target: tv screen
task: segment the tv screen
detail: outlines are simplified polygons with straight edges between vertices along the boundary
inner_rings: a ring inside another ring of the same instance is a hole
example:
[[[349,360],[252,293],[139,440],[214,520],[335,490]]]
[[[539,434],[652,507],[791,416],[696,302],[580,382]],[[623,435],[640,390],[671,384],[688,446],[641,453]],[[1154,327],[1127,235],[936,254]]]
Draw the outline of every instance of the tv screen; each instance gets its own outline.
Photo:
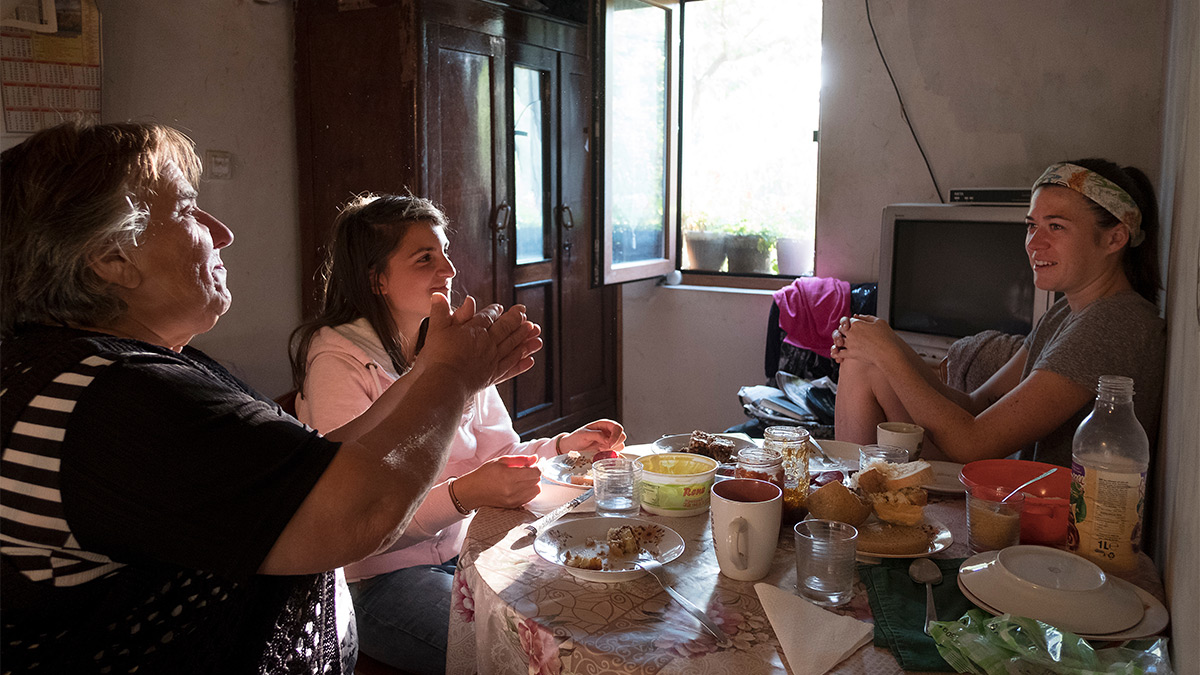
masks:
[[[890,310],[890,324],[898,330],[955,337],[963,337],[991,329],[1014,334],[1029,334],[1034,320],[1034,283],[1024,248],[1025,227],[1023,222],[977,222],[966,219],[897,219],[894,224]]]

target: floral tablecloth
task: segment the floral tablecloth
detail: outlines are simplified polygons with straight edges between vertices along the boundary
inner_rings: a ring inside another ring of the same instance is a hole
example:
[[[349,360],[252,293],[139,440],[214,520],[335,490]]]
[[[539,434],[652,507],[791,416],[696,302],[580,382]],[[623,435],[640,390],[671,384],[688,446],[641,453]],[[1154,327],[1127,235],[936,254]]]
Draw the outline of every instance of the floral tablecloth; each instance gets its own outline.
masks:
[[[718,573],[707,514],[682,518],[657,517],[644,512],[638,517],[670,527],[682,536],[687,546],[683,555],[666,566],[677,590],[704,609],[731,638],[732,645],[722,648],[648,576],[614,585],[583,581],[538,557],[521,525],[537,518],[527,511],[484,508],[472,520],[456,574],[449,632],[447,673],[514,673],[548,675],[563,673],[734,673],[788,672],[783,653],[751,583],[735,581]],[[866,645],[833,672],[882,674],[901,672],[888,650]],[[770,573],[762,581],[790,590],[795,590],[794,540],[789,532],[781,538]],[[962,499],[950,498],[931,503],[929,514],[958,534],[966,529]],[[853,600],[837,612],[872,621],[866,595],[860,581]],[[965,556],[965,545],[956,542],[939,556]]]
[[[671,600],[650,576],[615,584],[582,581],[538,557],[522,525],[537,519],[529,511],[483,508],[473,517],[455,576],[449,631],[447,673],[555,675],[561,673],[700,673],[745,675],[791,671],[751,582],[738,582],[719,574],[707,514],[683,518],[655,517],[644,512],[638,517],[659,523],[678,532],[687,544],[683,556],[665,566],[677,590],[707,612],[731,638],[732,645],[720,648],[697,621]],[[931,495],[927,516],[947,526],[955,541],[934,557],[967,557],[963,498]],[[867,644],[831,671],[856,675],[879,675],[903,672],[888,650]],[[762,581],[793,592],[796,586],[794,540],[790,532],[782,535],[770,573]],[[853,601],[833,611],[872,623],[865,587],[857,580]],[[1139,578],[1130,580],[1162,596],[1161,580],[1146,556]]]

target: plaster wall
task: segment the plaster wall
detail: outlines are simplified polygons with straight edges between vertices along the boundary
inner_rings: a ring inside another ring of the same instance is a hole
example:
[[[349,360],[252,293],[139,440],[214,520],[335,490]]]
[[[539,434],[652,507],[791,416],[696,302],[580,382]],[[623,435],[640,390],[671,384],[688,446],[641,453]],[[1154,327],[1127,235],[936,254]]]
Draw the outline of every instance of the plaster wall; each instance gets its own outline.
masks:
[[[202,180],[198,204],[230,226],[236,239],[224,253],[233,305],[212,331],[196,337],[191,343],[215,357],[258,390],[275,397],[291,388],[286,353],[287,336],[300,319],[297,205],[297,169],[293,95],[293,20],[291,3],[263,4],[246,0],[162,3],[151,0],[99,0],[102,22],[102,120],[108,122],[132,120],[161,122],[184,130],[195,142],[203,160],[206,150],[232,152],[233,172],[229,180]]]

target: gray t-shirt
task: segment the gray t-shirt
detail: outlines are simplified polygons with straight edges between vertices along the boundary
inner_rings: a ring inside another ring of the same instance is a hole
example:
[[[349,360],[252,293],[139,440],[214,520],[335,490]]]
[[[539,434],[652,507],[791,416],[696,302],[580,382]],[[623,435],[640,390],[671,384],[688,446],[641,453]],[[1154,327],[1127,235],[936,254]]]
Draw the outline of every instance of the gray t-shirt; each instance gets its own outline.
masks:
[[[1029,354],[1022,375],[1022,381],[1035,370],[1045,370],[1059,374],[1094,392],[1101,375],[1127,376],[1133,379],[1135,413],[1146,432],[1153,450],[1157,433],[1165,364],[1166,327],[1155,306],[1132,290],[1096,300],[1077,312],[1072,312],[1065,298],[1056,302],[1040,320],[1025,342]],[[1061,426],[1039,441],[1021,451],[1020,458],[1070,467],[1072,438],[1078,426],[1094,407],[1094,402],[1089,402]]]

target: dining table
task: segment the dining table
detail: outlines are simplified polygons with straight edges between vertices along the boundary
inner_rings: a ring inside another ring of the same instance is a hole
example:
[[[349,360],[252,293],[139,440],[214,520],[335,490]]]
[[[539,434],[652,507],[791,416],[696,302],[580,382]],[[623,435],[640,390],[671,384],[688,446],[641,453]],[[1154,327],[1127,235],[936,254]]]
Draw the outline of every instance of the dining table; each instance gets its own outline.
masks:
[[[782,528],[768,576],[756,582],[734,580],[720,573],[714,550],[709,513],[684,517],[657,516],[643,511],[636,517],[671,528],[685,540],[684,553],[664,566],[675,589],[717,622],[729,640],[719,643],[649,575],[613,584],[582,580],[536,554],[525,526],[539,517],[528,509],[480,508],[469,526],[454,578],[448,638],[447,672],[468,674],[649,673],[703,673],[740,675],[793,672],[754,585],[761,582],[796,594],[795,543],[791,528]],[[952,542],[931,558],[968,558],[965,505],[961,493],[931,493],[925,518],[941,523],[951,532]],[[881,675],[904,672],[889,650],[867,642],[828,672]],[[873,624],[866,586],[856,573],[853,598],[845,605],[820,610]],[[1143,552],[1140,568],[1126,579],[1164,600],[1163,584],[1152,562]],[[563,519],[594,517],[594,513],[576,512]]]

